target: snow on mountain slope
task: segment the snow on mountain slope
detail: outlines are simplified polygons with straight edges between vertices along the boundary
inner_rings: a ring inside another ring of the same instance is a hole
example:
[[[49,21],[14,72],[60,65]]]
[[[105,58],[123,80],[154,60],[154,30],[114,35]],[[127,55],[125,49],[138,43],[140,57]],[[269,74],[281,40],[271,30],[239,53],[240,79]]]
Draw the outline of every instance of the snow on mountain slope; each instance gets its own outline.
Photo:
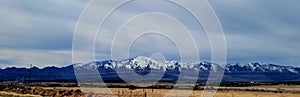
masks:
[[[287,66],[281,66],[272,64],[260,63],[249,63],[247,64],[230,64],[226,65],[226,70],[231,72],[232,71],[249,71],[264,72],[288,72],[297,73],[299,72],[295,70],[295,67]]]
[[[122,68],[130,69],[132,70],[137,69],[141,69],[150,68],[156,70],[173,70],[177,69],[182,70],[194,70],[205,71],[216,70],[217,67],[221,67],[217,64],[215,64],[208,62],[201,62],[185,63],[174,61],[167,61],[161,62],[147,57],[141,56],[139,56],[134,58],[118,61],[114,61],[110,60],[106,61],[97,61],[82,65],[81,68],[89,69],[93,69],[94,70],[101,67],[109,69]],[[225,72],[282,72],[299,73],[296,69],[295,67],[287,66],[281,66],[272,64],[260,63],[254,63],[242,64],[239,63],[235,64],[227,64],[225,67]]]
[[[117,61],[110,60],[100,61],[96,61],[84,64],[82,63],[73,64],[66,67],[59,68],[57,67],[47,67],[42,69],[36,68],[37,67],[32,68],[32,80],[36,80],[51,81],[55,80],[68,81],[76,81],[76,76],[82,74],[85,76],[78,77],[87,80],[98,80],[99,74],[101,75],[102,79],[112,81],[110,80],[118,81],[122,80],[119,74],[124,75],[128,75],[129,71],[133,71],[141,75],[146,75],[150,70],[154,70],[154,77],[160,78],[165,81],[176,81],[182,70],[183,71],[192,71],[192,73],[199,72],[198,81],[206,81],[210,74],[209,71],[213,71],[223,69],[225,70],[224,74],[223,81],[242,81],[246,82],[251,81],[264,81],[268,82],[273,81],[277,82],[290,81],[299,81],[300,73],[300,68],[296,67],[275,65],[273,64],[259,63],[255,63],[239,64],[241,63],[233,64],[228,64],[223,67],[215,63],[207,62],[201,62],[185,63],[174,61],[160,61],[147,57],[139,56],[134,58]],[[18,77],[27,76],[29,69],[27,68],[19,68],[13,67],[11,68],[0,69],[0,81],[14,81]],[[194,78],[194,76],[185,75],[185,78]],[[40,74],[44,74],[42,78]],[[163,77],[159,76],[162,75]],[[184,73],[190,73],[186,72]]]

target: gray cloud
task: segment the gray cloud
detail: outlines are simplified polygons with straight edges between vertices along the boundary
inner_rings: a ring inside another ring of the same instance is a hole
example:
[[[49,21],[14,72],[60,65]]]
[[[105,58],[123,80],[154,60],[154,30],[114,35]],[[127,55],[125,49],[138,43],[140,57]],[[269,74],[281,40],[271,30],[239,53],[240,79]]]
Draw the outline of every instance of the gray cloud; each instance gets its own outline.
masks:
[[[30,64],[34,64],[32,65],[40,67],[51,66],[65,66],[71,64],[71,53],[70,51],[58,50],[29,50],[11,49],[3,49],[3,47],[0,51],[1,56],[0,57],[0,66],[3,67],[9,67],[13,66],[20,67],[28,67],[29,65]]]
[[[36,64],[42,67],[50,65],[63,66],[71,63],[71,52],[73,33],[76,23],[88,0],[69,0],[65,1],[57,0],[28,0],[24,1],[20,0],[2,0],[0,3],[0,55],[1,53],[0,61],[1,67],[12,66],[27,66],[27,64]],[[299,40],[300,32],[300,11],[299,0],[220,0],[210,0],[211,5],[215,10],[223,26],[227,41],[228,53],[228,61],[233,63],[238,62],[244,63],[256,61],[269,63],[273,63],[285,65],[300,65],[298,59],[300,56],[299,48],[300,49]],[[163,52],[168,59],[179,59],[173,56],[177,55],[172,43],[163,38],[150,36],[138,41],[131,50],[132,55],[148,55],[156,51],[161,51],[160,46],[167,46],[170,50]],[[201,55],[201,59],[206,60],[210,60],[210,47],[207,41],[207,37],[200,27],[194,23],[190,16],[178,13],[174,14],[186,22],[185,24],[195,28],[191,34],[196,37],[197,44],[200,44],[199,50]],[[113,33],[101,33],[100,39],[97,43],[96,55],[102,59],[110,59],[110,43]],[[138,11],[142,11],[146,3],[140,2],[138,8],[134,7],[130,7],[120,10],[120,14],[112,17],[103,32],[109,32],[114,25],[111,25],[119,21],[124,17],[132,15]],[[99,5],[99,11],[104,8],[108,8],[110,5]],[[88,25],[99,26],[92,23],[85,22]],[[168,24],[162,23],[162,27]],[[156,47],[147,48],[152,45]],[[86,29],[87,33],[91,29]],[[83,49],[85,44],[82,44]],[[152,44],[154,42],[157,44]]]
[[[0,5],[1,6],[0,11],[1,16],[0,21],[1,34],[0,38],[2,42],[0,42],[0,47],[4,48],[35,49],[48,49],[50,50],[71,49],[73,30],[77,20],[85,3],[81,1],[70,1],[60,2],[59,0],[43,1],[35,0],[21,1],[3,0]]]
[[[1,13],[0,22],[0,34],[0,46],[1,62],[0,60],[1,67],[9,67],[14,66],[21,67],[28,66],[28,64],[33,64],[37,66],[42,67],[52,65],[59,66],[71,64],[71,53],[73,30],[80,15],[87,1],[77,0],[69,0],[62,2],[59,0],[46,0],[42,1],[38,0],[29,0],[25,1],[19,0],[2,0],[0,4],[0,15]]]
[[[229,0],[223,1],[211,0],[212,5],[215,9],[223,25],[224,30],[226,34],[228,46],[229,61],[232,62],[240,60],[244,60],[245,62],[258,61],[274,63],[286,65],[292,65],[296,66],[300,64],[296,59],[300,57],[300,53],[299,51],[300,47],[299,42],[300,30],[299,26],[300,20],[299,21],[300,14],[299,10],[300,8],[298,5],[300,1],[296,0],[292,0],[288,1],[284,0]]]

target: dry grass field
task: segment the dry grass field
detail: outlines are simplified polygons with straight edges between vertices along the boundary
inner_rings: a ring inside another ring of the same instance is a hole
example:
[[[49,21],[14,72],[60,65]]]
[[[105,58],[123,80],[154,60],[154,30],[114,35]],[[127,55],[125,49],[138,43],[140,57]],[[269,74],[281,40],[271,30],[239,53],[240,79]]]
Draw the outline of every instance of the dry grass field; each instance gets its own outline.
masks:
[[[147,97],[165,97],[163,96],[172,97],[185,97],[188,90],[171,90],[174,92],[170,93],[171,89],[139,89],[131,90],[127,88],[108,88],[110,89],[102,88],[81,88],[81,90],[85,92],[87,97],[145,97],[145,92]],[[238,91],[234,91],[228,90],[230,91],[218,91],[215,95],[214,97],[300,97],[300,94],[285,93],[281,93],[261,92],[256,92]],[[252,88],[267,89],[271,90],[275,90],[279,88],[281,89],[290,90],[300,90],[300,86],[258,86],[256,87],[249,87]],[[19,94],[17,93],[0,91],[0,97],[38,97],[37,95],[25,94]],[[33,88],[40,88],[52,90],[56,91],[63,90],[69,91],[70,90],[76,90],[80,88],[78,87],[54,87],[56,88],[50,87],[30,87]],[[192,92],[191,92],[189,97],[201,97],[203,93],[203,90],[196,90]],[[109,94],[109,92],[113,92],[113,95]],[[72,97],[80,97],[78,96],[69,96]],[[246,88],[248,87],[243,87]]]
[[[146,92],[147,97],[163,97],[167,95],[169,97],[185,97],[185,92],[186,94],[187,90],[173,90],[175,92],[171,93],[168,93],[172,90],[167,89],[143,89],[145,90],[141,89],[131,90],[127,88],[110,88],[108,92],[107,90],[108,89],[100,88],[82,88],[82,90],[83,90],[89,94],[93,95],[96,97],[144,97]],[[300,97],[300,94],[282,93],[274,93],[260,92],[256,92],[236,91],[218,91],[215,95],[214,97]],[[203,90],[194,90],[190,95],[190,97],[201,97],[203,92]],[[60,87],[55,89],[72,89],[74,90],[79,88],[72,88]],[[294,86],[290,87],[285,87],[290,89],[294,89],[298,88],[299,90],[298,86]],[[278,86],[270,86],[268,87],[269,89],[274,88],[278,88]],[[115,94],[113,95],[109,95],[108,93],[110,90],[111,91]]]
[[[20,94],[12,92],[10,92],[0,91],[0,97],[41,97],[43,96],[29,94]]]
[[[234,91],[218,91],[215,95],[214,97],[300,97],[300,94],[295,94],[277,93],[268,93],[256,92],[252,92]],[[186,95],[181,95],[182,93],[180,92],[188,92],[184,90],[174,90],[175,92],[175,94],[169,94],[167,93],[171,90],[158,89],[153,91],[150,89],[145,90],[147,93],[147,97],[162,97],[168,94],[168,96],[173,97],[182,97]],[[133,96],[131,97],[143,97],[143,90],[141,89],[137,90],[133,90]],[[190,97],[201,97],[203,92],[203,90],[196,90],[191,93]],[[126,93],[130,93],[130,90],[124,89],[121,90],[125,92]],[[118,90],[116,89],[112,89],[116,95],[118,94]],[[129,97],[125,94],[126,95],[122,95],[120,92],[119,95],[122,97]]]
[[[280,88],[281,89],[293,91],[300,91],[300,85],[288,85],[290,86],[284,85],[264,85],[260,86],[253,87],[255,88],[270,89],[279,89]]]

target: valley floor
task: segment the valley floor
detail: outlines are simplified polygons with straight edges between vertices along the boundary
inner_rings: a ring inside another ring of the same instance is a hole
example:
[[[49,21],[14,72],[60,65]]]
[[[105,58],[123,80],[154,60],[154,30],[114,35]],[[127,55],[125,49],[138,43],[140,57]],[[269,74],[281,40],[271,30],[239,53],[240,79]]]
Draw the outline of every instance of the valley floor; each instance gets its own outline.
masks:
[[[165,97],[163,96],[172,97],[186,97],[186,93],[190,91],[186,90],[182,90],[160,89],[139,89],[117,88],[90,88],[68,87],[35,87],[31,86],[33,87],[17,88],[7,88],[3,90],[0,91],[0,97],[39,97],[43,96],[58,97],[62,97],[64,94],[64,97]],[[267,90],[277,90],[298,91],[300,90],[300,86],[296,85],[289,86],[273,85],[270,85],[266,86],[244,87],[221,87],[224,88],[220,91],[217,91],[215,95],[212,97],[300,97],[300,93],[296,92],[292,93],[286,92],[264,92]],[[202,90],[195,90],[191,92],[189,97],[200,97],[203,95],[204,91]],[[250,89],[250,88],[254,89],[263,90],[261,91],[244,91],[244,89]],[[242,90],[240,91],[236,90],[236,88],[240,88]],[[213,92],[208,92],[211,93]]]
[[[105,90],[107,89],[99,88],[83,88],[81,89],[88,93],[84,94],[86,95],[77,96],[71,95],[67,97],[71,97],[118,97],[145,97],[145,96],[145,92],[147,96],[146,97],[162,97],[167,95],[167,97],[185,97],[187,96],[183,93],[189,92],[186,90],[173,90],[175,92],[171,93],[170,92],[171,90],[169,89],[143,89],[145,90],[141,89],[132,90],[125,88],[109,88],[111,92],[115,95],[111,95]],[[230,91],[219,91],[212,97],[300,97],[300,94],[282,93],[276,93],[256,92],[236,91],[232,91],[228,90]],[[11,92],[5,92],[1,91],[0,93],[0,97],[4,95],[14,95],[9,97],[40,97],[36,95],[26,94],[19,94]],[[79,89],[80,88],[74,87],[58,87],[54,88],[46,87],[38,87],[41,88],[46,89],[61,90],[65,90],[67,91]],[[196,90],[192,92],[189,97],[201,97],[203,93],[203,90]],[[55,96],[58,97],[60,96]]]
[[[13,92],[0,91],[0,97],[43,97],[39,95],[25,94],[21,94]]]
[[[170,97],[186,97],[185,93],[189,91],[186,90],[173,90],[175,92],[171,93],[169,92],[172,90],[167,89],[153,89],[155,90],[149,89],[144,89],[146,90],[141,89],[131,90],[124,88],[110,88],[110,89],[115,95],[115,97],[145,97],[145,96],[145,92],[147,96],[146,97],[165,97],[163,96]],[[228,90],[230,91],[219,91],[212,97],[300,97],[300,94],[282,93],[275,93],[259,92],[255,92],[237,91],[232,91]],[[92,88],[88,89],[85,89],[93,94],[102,94],[106,96],[112,96],[114,95],[109,95],[105,93],[102,92],[105,91],[98,88]],[[189,97],[202,97],[203,91],[204,90],[196,90],[192,92],[191,92]]]

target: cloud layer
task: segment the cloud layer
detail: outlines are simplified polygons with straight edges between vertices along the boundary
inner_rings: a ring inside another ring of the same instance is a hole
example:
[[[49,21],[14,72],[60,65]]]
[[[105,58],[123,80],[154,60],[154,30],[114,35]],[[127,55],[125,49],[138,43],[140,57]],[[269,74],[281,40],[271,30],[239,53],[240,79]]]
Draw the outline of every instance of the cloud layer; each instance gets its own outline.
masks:
[[[41,1],[37,0],[28,0],[24,1],[18,0],[2,0],[0,3],[0,62],[1,68],[14,66],[23,67],[28,67],[29,63],[41,67],[52,65],[59,66],[71,65],[71,54],[73,34],[77,21],[88,0],[45,0]],[[300,13],[299,0],[227,0],[223,1],[217,0],[210,0],[211,5],[215,10],[222,24],[226,37],[228,60],[229,63],[237,63],[235,62],[245,63],[254,61],[286,65],[298,66],[300,63],[298,60],[300,57],[299,46],[300,38]],[[130,51],[132,56],[141,55],[149,56],[156,51],[161,51],[167,59],[172,59],[179,60],[177,49],[171,41],[163,37],[153,35],[150,35],[139,38]],[[192,35],[196,38],[197,44],[200,44],[199,50],[202,60],[210,61],[210,47],[206,36],[201,27],[194,27]],[[96,54],[99,60],[110,59],[109,41],[114,33],[106,33],[101,35],[99,40],[96,45]],[[120,10],[120,14],[113,16],[110,21],[103,30],[109,32],[114,25],[116,23],[124,17],[129,16],[144,9],[142,8],[148,4],[141,2],[136,8],[128,7]],[[193,20],[190,15],[181,14],[179,9],[173,8],[180,14],[173,14],[187,22],[186,24],[192,26],[199,26],[193,22]],[[110,5],[99,5],[99,11]],[[162,23],[161,28],[169,24]],[[123,43],[119,42],[120,46]],[[99,25],[93,25],[96,27]]]

